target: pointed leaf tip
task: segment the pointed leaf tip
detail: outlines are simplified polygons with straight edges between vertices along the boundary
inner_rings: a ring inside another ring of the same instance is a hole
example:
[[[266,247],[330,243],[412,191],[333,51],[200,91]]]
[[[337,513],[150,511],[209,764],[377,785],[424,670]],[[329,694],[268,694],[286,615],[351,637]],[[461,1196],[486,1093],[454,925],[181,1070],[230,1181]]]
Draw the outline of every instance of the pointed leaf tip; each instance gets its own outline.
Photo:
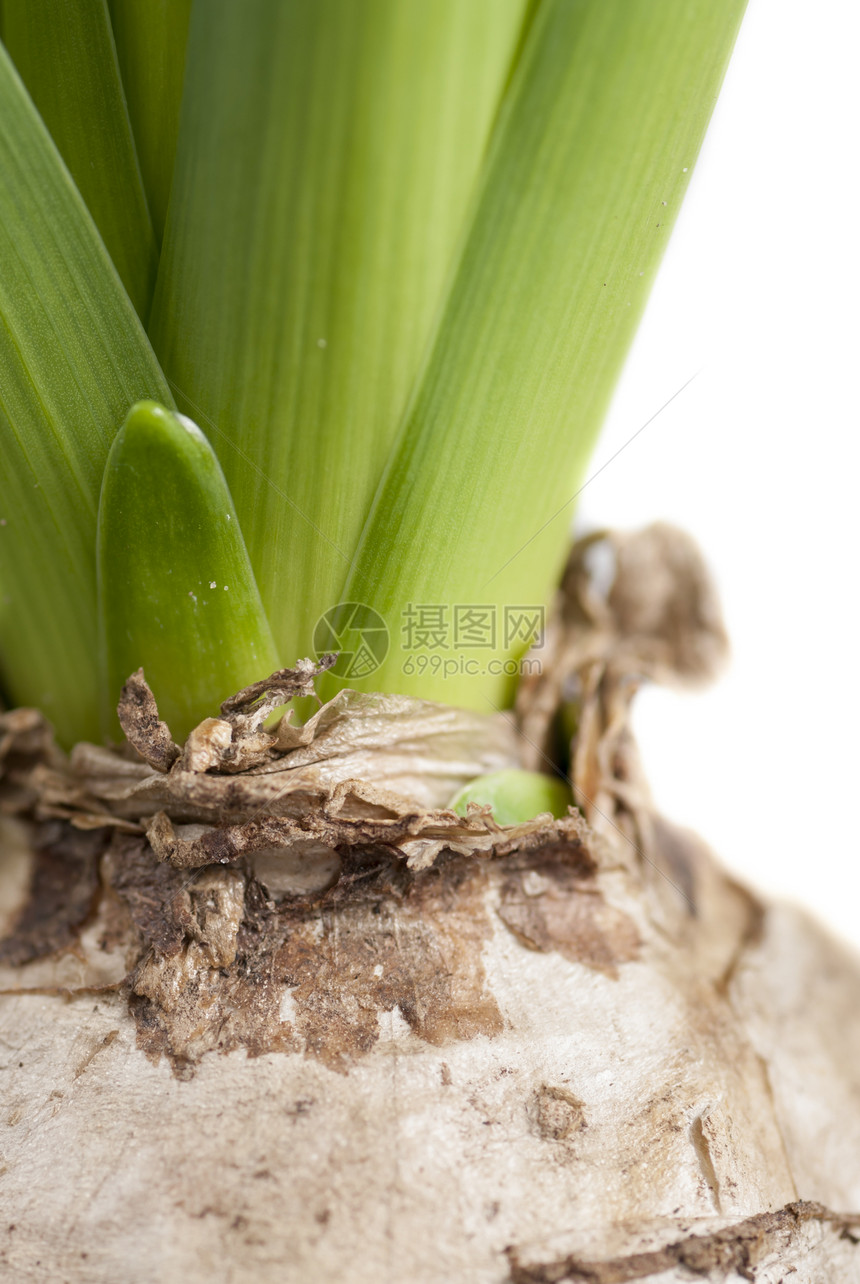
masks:
[[[98,563],[103,682],[106,702],[111,708],[129,674],[143,666],[163,717],[180,740],[203,718],[216,712],[225,695],[280,667],[227,484],[206,437],[193,422],[150,400],[134,404],[112,447],[105,472],[99,509]]]

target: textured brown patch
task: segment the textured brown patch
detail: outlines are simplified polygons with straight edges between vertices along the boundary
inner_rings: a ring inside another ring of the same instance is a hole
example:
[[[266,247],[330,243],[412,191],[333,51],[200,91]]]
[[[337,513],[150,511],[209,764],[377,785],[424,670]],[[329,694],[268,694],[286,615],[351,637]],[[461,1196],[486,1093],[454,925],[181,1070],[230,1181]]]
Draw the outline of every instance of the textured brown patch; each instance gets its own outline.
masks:
[[[436,1045],[500,1032],[504,1022],[487,985],[482,957],[484,944],[494,929],[487,891],[502,882],[506,914],[536,948],[559,949],[603,968],[622,956],[618,931],[597,929],[599,915],[612,914],[591,888],[597,867],[580,838],[518,849],[510,855],[479,859],[447,851],[429,869],[411,870],[399,851],[375,844],[346,847],[335,853],[341,863],[337,883],[302,896],[291,891],[276,901],[254,876],[251,863],[183,870],[158,860],[145,837],[103,829],[78,831],[62,821],[42,825],[33,894],[14,934],[1,946],[4,959],[19,963],[74,944],[83,922],[98,909],[99,947],[114,952],[125,949],[129,1002],[137,1024],[139,1045],[152,1057],[168,1057],[178,1075],[187,1075],[205,1052],[244,1049],[250,1056],[280,1050],[300,1051],[342,1071],[389,1033],[388,1013],[403,1021],[417,1037]],[[582,900],[586,914],[562,909]]]
[[[130,1004],[138,1024],[138,1044],[152,1056],[167,1055],[182,1078],[189,1074],[194,1063],[207,1051],[244,1047],[251,1052],[273,1050],[284,1043],[270,1040],[273,1002],[261,1006],[236,974],[237,938],[244,911],[245,879],[237,871],[207,870],[198,875],[182,892],[186,934],[181,948],[168,956],[150,948],[143,956],[133,974]]]
[[[81,832],[62,822],[51,822],[41,828],[34,850],[35,855],[30,892],[12,931],[0,944],[0,962],[20,965],[70,947],[77,939],[82,926],[92,911],[98,885],[97,860],[106,843],[107,835],[103,830]]]
[[[531,1112],[535,1129],[544,1140],[559,1141],[566,1141],[586,1126],[586,1122],[583,1103],[570,1091],[561,1087],[549,1085],[542,1085],[535,1094]]]
[[[416,1035],[434,1045],[500,1032],[503,1023],[495,1000],[486,989],[481,951],[491,926],[483,901],[487,870],[460,857],[414,878],[407,888],[398,889],[400,870],[381,870],[362,895],[342,888],[316,916],[298,911],[274,962],[279,974],[291,989],[296,1012],[295,1029],[307,1050],[335,1068],[344,1068],[352,1057],[373,1047],[379,1036],[379,1013],[397,1009]]]
[[[104,881],[123,903],[134,927],[146,945],[169,957],[179,952],[185,939],[189,913],[188,886],[192,880],[180,871],[158,865],[144,837],[116,835],[103,864]]]
[[[396,1011],[417,1037],[436,1045],[500,1032],[503,1019],[487,987],[481,951],[493,928],[486,904],[488,881],[503,873],[503,918],[531,948],[553,950],[607,972],[635,954],[639,943],[631,922],[593,890],[594,862],[581,843],[558,844],[490,862],[450,854],[428,870],[412,871],[396,853],[376,847],[341,851],[342,873],[336,885],[316,894],[272,900],[250,871],[212,867],[190,874],[157,862],[145,841],[118,836],[106,867],[148,948],[132,977],[132,1001],[141,1046],[152,1056],[167,1055],[179,1073],[187,1074],[205,1051],[244,1048],[251,1056],[278,1050],[302,1051],[341,1071],[374,1047],[381,1035],[380,1016]]]
[[[500,1032],[503,1023],[495,1001],[486,989],[481,950],[491,926],[483,901],[487,867],[460,857],[421,873],[410,873],[398,857],[376,851],[349,854],[340,883],[321,896],[272,902],[259,883],[232,870],[209,869],[192,881],[160,863],[134,839],[121,839],[127,862],[122,890],[143,937],[156,928],[161,945],[146,950],[133,976],[131,1005],[138,1025],[138,1043],[152,1056],[168,1055],[178,1074],[187,1075],[205,1051],[244,1048],[251,1056],[278,1050],[301,1050],[344,1072],[356,1056],[369,1052],[380,1037],[379,1015],[397,1009],[418,1037],[434,1044]],[[289,991],[289,1008],[282,1018],[281,1002]],[[212,934],[215,922],[222,926],[217,942]]]
[[[790,1250],[803,1223],[819,1221],[845,1233],[860,1225],[860,1215],[834,1213],[819,1204],[807,1201],[795,1201],[777,1211],[758,1214],[735,1224],[704,1235],[689,1235],[661,1249],[604,1260],[585,1260],[573,1255],[550,1263],[524,1264],[515,1248],[507,1249],[510,1268],[509,1284],[621,1284],[650,1277],[681,1267],[701,1277],[718,1270],[725,1276],[731,1272],[753,1281],[755,1266],[772,1253]]]
[[[617,964],[637,958],[640,945],[638,933],[632,921],[626,914],[607,903],[591,881],[583,877],[583,867],[575,861],[561,861],[551,854],[513,875],[503,887],[499,916],[511,932],[527,947],[543,952],[556,951],[569,960],[597,969],[613,977],[617,976]]]

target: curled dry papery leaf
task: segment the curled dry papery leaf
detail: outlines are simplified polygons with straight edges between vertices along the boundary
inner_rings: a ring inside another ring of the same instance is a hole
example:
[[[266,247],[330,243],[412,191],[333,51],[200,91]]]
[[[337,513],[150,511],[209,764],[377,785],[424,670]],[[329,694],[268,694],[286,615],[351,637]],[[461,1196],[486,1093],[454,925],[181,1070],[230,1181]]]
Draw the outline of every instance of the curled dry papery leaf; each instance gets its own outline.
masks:
[[[271,732],[264,725],[270,713],[290,698],[313,693],[313,679],[333,661],[327,657],[317,666],[306,660],[224,702],[221,718],[209,718],[194,729],[181,750],[174,745],[141,671],[127,681],[120,704],[120,721],[138,758],[88,745],[78,745],[68,766],[35,768],[28,779],[40,795],[39,815],[66,819],[83,828],[113,823],[130,832],[144,828],[158,856],[182,867],[233,862],[251,852],[272,847],[287,852],[310,841],[334,848],[384,843],[418,868],[430,864],[443,849],[466,854],[514,850],[546,826],[543,819],[502,830],[486,809],[474,808],[466,819],[440,807],[462,784],[480,774],[519,764],[519,746],[513,725],[500,715],[491,717],[405,697],[342,692],[299,728],[285,716]],[[578,833],[579,817],[561,822],[559,833]]]
[[[575,801],[593,828],[605,833],[619,824],[635,846],[646,853],[654,845],[649,834],[653,807],[630,728],[629,710],[633,697],[644,682],[689,686],[711,681],[725,660],[728,644],[714,587],[696,544],[683,532],[662,522],[633,533],[597,532],[579,541],[573,548],[544,639],[526,658],[539,663],[525,664],[516,707],[522,741],[523,766],[539,770],[552,755],[559,709],[566,709],[566,721],[575,724],[571,747],[570,775]]]
[[[725,874],[694,838],[654,816],[626,721],[630,697],[642,679],[701,679],[723,651],[723,632],[702,567],[687,541],[662,526],[633,537],[598,536],[575,548],[542,652],[542,671],[521,695],[519,725],[409,700],[341,693],[303,727],[266,721],[287,694],[306,694],[318,668],[309,661],[242,692],[175,747],[139,674],[127,685],[122,716],[133,750],[79,745],[69,761],[53,748],[42,719],[26,710],[0,716],[0,807],[29,819],[6,843],[6,880],[0,880],[0,1036],[3,1040],[4,1161],[0,1259],[19,1277],[106,1284],[141,1261],[156,1236],[160,1278],[171,1284],[298,1284],[333,1277],[350,1284],[640,1280],[816,1284],[860,1281],[860,1028],[857,1021],[858,961],[797,912],[766,904]],[[518,763],[545,768],[559,704],[574,725],[570,767],[581,814],[502,829],[480,808],[461,818],[439,806],[465,776]]]

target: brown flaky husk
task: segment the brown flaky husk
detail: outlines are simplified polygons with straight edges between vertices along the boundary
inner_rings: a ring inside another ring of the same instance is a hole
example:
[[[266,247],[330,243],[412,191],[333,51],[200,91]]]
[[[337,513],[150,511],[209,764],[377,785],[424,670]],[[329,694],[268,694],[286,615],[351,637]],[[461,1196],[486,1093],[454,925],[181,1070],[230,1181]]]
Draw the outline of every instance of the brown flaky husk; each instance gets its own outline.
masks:
[[[658,525],[635,536],[595,535],[575,547],[550,624],[512,716],[491,718],[400,697],[341,693],[301,728],[271,712],[312,687],[319,666],[306,661],[234,696],[177,747],[140,672],[128,680],[119,710],[127,744],[111,751],[85,744],[63,757],[39,713],[19,709],[0,717],[0,807],[8,816],[0,901],[0,1130],[0,1280],[45,1281],[402,1284],[588,1281],[860,1281],[860,964],[797,910],[765,903],[724,873],[696,839],[654,815],[629,731],[629,701],[642,680],[703,680],[726,648],[718,611],[698,554],[680,533]],[[480,807],[459,818],[444,803],[470,777],[506,766],[545,767],[558,758],[559,727],[573,728],[570,769],[577,811],[502,828]]]

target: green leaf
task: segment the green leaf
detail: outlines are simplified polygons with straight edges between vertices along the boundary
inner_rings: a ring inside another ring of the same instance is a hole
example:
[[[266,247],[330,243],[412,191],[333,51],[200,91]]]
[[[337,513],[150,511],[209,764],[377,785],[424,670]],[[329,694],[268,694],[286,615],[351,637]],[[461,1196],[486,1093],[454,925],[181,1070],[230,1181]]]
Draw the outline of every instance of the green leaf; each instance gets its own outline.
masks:
[[[121,74],[147,198],[158,243],[162,241],[171,186],[178,131],[191,0],[108,0]]]
[[[4,50],[0,48],[0,441],[0,666],[7,695],[16,703],[38,705],[51,717],[64,744],[98,732],[95,536],[99,489],[110,443],[130,404],[142,397],[171,398],[147,340],[88,213]]]
[[[496,131],[472,225],[428,361],[374,504],[353,568],[340,597],[372,607],[386,619],[393,643],[384,664],[364,685],[481,708],[496,707],[511,698],[517,666],[512,660],[531,639],[513,625],[548,602],[566,554],[573,499],[690,176],[742,15],[744,0],[544,0],[531,29]],[[408,625],[423,606],[444,612],[444,635],[423,656]]]
[[[515,51],[525,5],[523,0],[361,0],[251,0],[209,0],[193,9],[174,185],[150,333],[181,406],[207,427],[231,485],[262,594],[280,649],[287,659],[307,654],[318,615],[335,602],[423,356],[473,194],[474,183]]]
[[[548,813],[556,818],[564,817],[573,801],[569,786],[564,780],[541,773],[512,769],[506,769],[479,777],[467,784],[450,800],[449,807],[460,815],[466,816],[469,802],[491,806],[493,815],[498,824],[507,825],[524,823],[543,813]]]
[[[4,0],[4,29],[7,48],[92,215],[134,306],[144,322],[148,315],[157,266],[157,253],[118,67],[106,0]]]
[[[150,401],[134,405],[110,451],[101,492],[98,531],[99,600],[107,694],[113,710],[125,680],[141,666],[173,735],[182,739],[206,716],[217,714],[221,700],[280,667],[227,484],[214,453],[198,426]]]

